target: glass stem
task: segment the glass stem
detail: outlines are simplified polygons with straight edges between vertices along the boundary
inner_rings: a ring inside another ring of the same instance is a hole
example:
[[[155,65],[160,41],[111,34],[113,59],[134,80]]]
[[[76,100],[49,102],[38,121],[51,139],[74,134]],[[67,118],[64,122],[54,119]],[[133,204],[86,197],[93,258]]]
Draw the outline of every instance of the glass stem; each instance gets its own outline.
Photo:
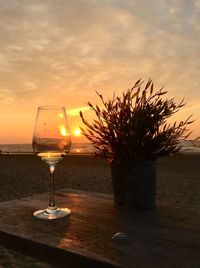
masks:
[[[52,165],[51,163],[50,168],[50,198],[49,205],[49,209],[54,209],[56,208],[55,205],[54,188],[54,179],[55,165]]]

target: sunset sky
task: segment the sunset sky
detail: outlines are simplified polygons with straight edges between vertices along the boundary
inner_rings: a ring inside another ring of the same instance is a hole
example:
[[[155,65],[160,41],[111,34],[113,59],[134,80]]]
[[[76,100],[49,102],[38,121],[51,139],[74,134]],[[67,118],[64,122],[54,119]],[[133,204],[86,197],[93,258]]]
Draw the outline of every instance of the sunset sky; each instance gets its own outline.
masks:
[[[157,89],[164,86],[168,92],[168,97],[175,97],[178,103],[184,96],[187,103],[186,107],[175,117],[182,120],[191,114],[196,121],[191,128],[193,132],[191,139],[200,135],[200,16],[200,0],[73,0],[0,0],[0,126],[0,144],[7,143],[31,143],[37,107],[41,105],[61,105],[66,107],[72,135],[81,124],[78,111],[82,108],[86,118],[91,118],[91,114],[86,106],[88,100],[94,103],[99,102],[94,90],[101,92],[106,98],[111,97],[114,91],[120,93],[124,90],[131,87],[136,80],[152,78]],[[84,141],[80,136],[74,136],[73,141],[77,142]]]

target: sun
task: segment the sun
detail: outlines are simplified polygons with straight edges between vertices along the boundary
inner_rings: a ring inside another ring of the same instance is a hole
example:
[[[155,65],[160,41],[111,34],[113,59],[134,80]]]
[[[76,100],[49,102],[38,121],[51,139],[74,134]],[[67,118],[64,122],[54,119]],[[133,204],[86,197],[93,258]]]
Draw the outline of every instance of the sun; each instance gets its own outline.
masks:
[[[78,128],[74,130],[74,136],[79,137],[81,136],[81,130]]]

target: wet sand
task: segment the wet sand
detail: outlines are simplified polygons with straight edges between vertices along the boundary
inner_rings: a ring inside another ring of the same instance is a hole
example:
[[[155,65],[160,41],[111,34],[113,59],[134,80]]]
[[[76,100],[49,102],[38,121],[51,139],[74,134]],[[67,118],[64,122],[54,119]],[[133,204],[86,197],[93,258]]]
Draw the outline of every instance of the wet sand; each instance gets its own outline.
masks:
[[[200,155],[183,155],[172,158],[163,158],[158,160],[157,171],[157,199],[162,202],[166,202],[170,205],[189,210],[200,216]],[[0,201],[4,201],[27,196],[37,193],[47,192],[49,188],[49,183],[48,166],[35,155],[0,155],[0,179],[1,183],[0,192]],[[94,159],[89,156],[69,155],[63,161],[59,163],[56,170],[55,189],[69,188],[102,193],[112,193],[112,187],[110,171],[108,164],[103,159]],[[0,266],[7,267],[53,267],[40,262],[23,255],[14,253],[3,248],[0,248]]]

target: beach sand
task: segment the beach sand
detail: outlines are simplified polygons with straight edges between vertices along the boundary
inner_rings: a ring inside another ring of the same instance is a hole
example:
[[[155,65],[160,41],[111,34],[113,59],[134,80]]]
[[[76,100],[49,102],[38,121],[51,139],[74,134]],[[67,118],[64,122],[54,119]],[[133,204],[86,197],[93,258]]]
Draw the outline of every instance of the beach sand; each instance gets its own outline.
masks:
[[[157,177],[157,200],[164,202],[171,206],[183,208],[186,212],[190,211],[200,216],[200,170],[199,166],[200,160],[200,155],[182,155],[171,158],[162,158],[158,160]],[[34,155],[2,155],[0,157],[0,179],[1,183],[0,194],[0,201],[4,201],[27,196],[37,193],[47,192],[49,188],[49,172],[47,164]],[[112,186],[109,166],[104,160],[91,158],[90,156],[76,155],[67,155],[63,161],[59,163],[56,169],[55,186],[56,189],[69,188],[102,193],[112,193]],[[14,253],[3,248],[0,248],[0,266],[7,267],[54,267],[49,265],[43,264],[36,260],[20,254]]]

